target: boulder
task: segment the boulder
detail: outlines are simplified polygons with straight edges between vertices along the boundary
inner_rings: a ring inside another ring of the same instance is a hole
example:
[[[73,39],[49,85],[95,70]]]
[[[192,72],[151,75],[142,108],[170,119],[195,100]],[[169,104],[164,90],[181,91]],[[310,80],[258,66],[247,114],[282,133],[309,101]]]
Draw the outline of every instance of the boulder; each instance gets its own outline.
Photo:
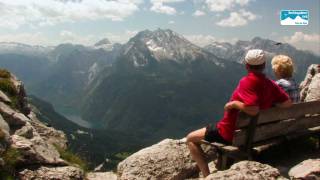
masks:
[[[16,135],[12,135],[11,137],[12,147],[15,148],[21,153],[22,157],[21,163],[25,164],[43,164],[62,165],[66,165],[66,162],[60,158],[60,155],[53,145],[44,141],[35,131],[32,139],[28,139],[24,137]]]
[[[6,149],[9,144],[10,134],[10,128],[7,123],[2,117],[0,114],[0,154],[2,154]]]
[[[24,114],[17,112],[7,105],[2,102],[0,102],[0,112],[1,114],[10,126],[21,126],[25,125],[25,123],[29,120]]]
[[[28,121],[26,124],[26,125],[21,128],[17,130],[16,130],[14,134],[17,135],[24,137],[28,139],[34,138],[33,137],[33,135],[34,129]]]
[[[309,66],[305,79],[301,82],[300,86],[301,92],[300,90],[301,101],[305,102],[306,101],[320,100],[320,90],[319,92],[320,86],[320,64],[313,64]]]
[[[28,117],[31,119],[30,123],[40,136],[47,142],[53,145],[58,145],[60,148],[65,149],[67,148],[67,138],[65,134],[62,131],[54,129],[53,127],[48,127],[45,125],[40,121],[38,119],[34,113],[32,112],[31,112]]]
[[[289,174],[290,178],[293,179],[301,179],[316,180],[320,179],[320,159],[309,159],[302,162],[290,169]]]
[[[16,105],[19,110],[25,115],[27,115],[29,114],[31,110],[29,106],[28,105],[28,101],[27,101],[25,89],[23,84],[22,81],[18,80],[17,77],[12,74],[10,80],[13,84],[15,87],[17,94],[17,100]]]
[[[19,172],[18,175],[19,179],[24,180],[35,180],[33,179],[42,180],[83,180],[84,178],[84,173],[81,169],[74,167],[70,166],[58,167],[45,167],[43,166],[39,168],[34,170],[30,169],[23,169],[25,170]]]
[[[88,173],[86,176],[86,179],[89,180],[117,180],[117,175],[113,172],[96,172],[92,173]]]
[[[2,139],[0,136],[0,140],[4,140],[8,141],[10,136],[10,128],[6,121],[5,121],[1,115],[0,116],[0,129],[3,134],[3,135]]]
[[[316,74],[312,79],[311,83],[309,85],[307,93],[304,101],[309,102],[307,101],[311,101],[320,100],[320,74]]]
[[[211,174],[204,179],[209,180],[226,179],[241,180],[252,180],[269,179],[267,180],[285,179],[280,174],[279,170],[270,166],[266,164],[262,164],[258,162],[250,161],[242,161],[233,165],[232,165],[230,169],[223,171],[219,171],[215,173]]]
[[[0,101],[7,103],[11,103],[10,97],[9,99],[8,96],[0,90]]]
[[[159,143],[141,150],[128,157],[128,158],[118,164],[117,172],[119,179],[184,179],[193,176],[198,175],[199,171],[194,161],[192,161],[189,151],[185,143],[185,140],[179,140],[165,139]],[[208,151],[209,149],[205,150]]]

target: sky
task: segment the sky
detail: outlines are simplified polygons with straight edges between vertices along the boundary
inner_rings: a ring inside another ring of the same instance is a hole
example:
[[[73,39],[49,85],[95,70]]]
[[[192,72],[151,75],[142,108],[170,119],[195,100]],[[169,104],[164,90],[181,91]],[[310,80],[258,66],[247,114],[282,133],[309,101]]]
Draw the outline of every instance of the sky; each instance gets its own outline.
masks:
[[[220,41],[233,43],[239,40],[250,40],[257,36],[291,44],[300,49],[307,49],[320,55],[320,0],[0,0],[0,42],[17,42],[35,45],[53,46],[62,43],[74,43],[88,45],[92,45],[103,38],[107,38],[113,42],[125,43],[138,32],[146,29],[153,30],[158,28],[171,29],[182,35],[199,46],[204,46],[215,41]],[[280,10],[309,10],[309,24],[305,26],[280,26]]]

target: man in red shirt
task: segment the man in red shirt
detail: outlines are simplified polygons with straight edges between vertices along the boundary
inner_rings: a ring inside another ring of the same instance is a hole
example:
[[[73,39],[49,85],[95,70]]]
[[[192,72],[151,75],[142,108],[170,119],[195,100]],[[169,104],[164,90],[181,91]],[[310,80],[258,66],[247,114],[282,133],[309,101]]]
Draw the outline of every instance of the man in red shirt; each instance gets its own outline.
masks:
[[[205,140],[211,142],[219,142],[225,144],[231,144],[236,126],[236,122],[239,111],[242,111],[253,116],[258,114],[259,110],[270,108],[274,105],[282,107],[289,107],[292,103],[287,94],[277,85],[262,74],[265,67],[265,55],[263,51],[258,49],[254,49],[248,51],[245,57],[244,61],[248,74],[241,79],[237,87],[234,91],[229,102],[224,106],[225,112],[223,118],[216,124],[210,124],[206,127],[192,132],[187,135],[187,144],[192,157],[196,162],[199,168],[205,177],[209,174],[209,169],[204,157],[204,153],[200,146],[200,141]]]

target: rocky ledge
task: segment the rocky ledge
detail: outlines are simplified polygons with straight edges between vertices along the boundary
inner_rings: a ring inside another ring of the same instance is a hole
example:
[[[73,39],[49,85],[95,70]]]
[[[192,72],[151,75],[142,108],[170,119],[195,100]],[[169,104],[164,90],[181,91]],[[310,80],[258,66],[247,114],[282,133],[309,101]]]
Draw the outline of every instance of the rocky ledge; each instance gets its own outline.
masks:
[[[62,159],[58,149],[63,149],[64,151],[67,147],[67,141],[66,136],[63,132],[47,126],[42,123],[37,117],[28,103],[23,84],[13,75],[5,70],[1,70],[0,77],[0,177],[5,179],[11,177],[11,178],[27,180],[32,179],[84,179],[84,171],[76,165]]]

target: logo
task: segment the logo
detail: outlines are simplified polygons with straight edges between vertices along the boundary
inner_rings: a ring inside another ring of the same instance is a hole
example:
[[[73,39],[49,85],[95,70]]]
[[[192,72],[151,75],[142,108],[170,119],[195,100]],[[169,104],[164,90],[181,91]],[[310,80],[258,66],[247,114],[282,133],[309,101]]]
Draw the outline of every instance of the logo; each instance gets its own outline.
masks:
[[[309,17],[309,11],[307,10],[281,10],[280,17],[280,21],[281,25],[308,25]]]

